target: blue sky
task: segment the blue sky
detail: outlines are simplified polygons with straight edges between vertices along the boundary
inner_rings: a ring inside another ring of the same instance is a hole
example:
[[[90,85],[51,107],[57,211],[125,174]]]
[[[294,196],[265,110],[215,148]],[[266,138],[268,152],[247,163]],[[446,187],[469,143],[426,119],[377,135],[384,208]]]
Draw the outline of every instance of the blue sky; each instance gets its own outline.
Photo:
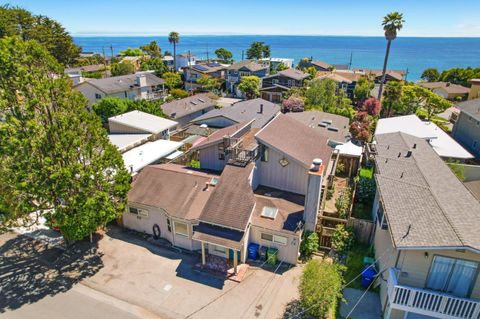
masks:
[[[72,35],[163,35],[173,30],[185,35],[190,34],[247,34],[350,35],[383,36],[380,25],[382,17],[388,12],[399,11],[404,13],[406,24],[400,35],[407,36],[480,37],[480,0],[345,0],[341,1],[309,0],[222,0],[205,0],[201,1],[179,0],[128,0],[85,0],[79,1],[57,0],[28,0],[20,1],[12,0],[7,3],[21,6],[37,14],[47,15],[61,22]]]

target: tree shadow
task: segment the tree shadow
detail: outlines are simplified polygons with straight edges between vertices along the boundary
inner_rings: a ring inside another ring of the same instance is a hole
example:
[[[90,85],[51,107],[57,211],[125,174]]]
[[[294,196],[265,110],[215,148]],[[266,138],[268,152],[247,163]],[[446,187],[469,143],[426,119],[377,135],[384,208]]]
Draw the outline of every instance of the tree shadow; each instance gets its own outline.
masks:
[[[306,313],[304,308],[299,300],[295,299],[291,301],[286,305],[285,310],[283,314],[282,319],[296,318],[301,319],[313,319],[315,318],[311,316]]]
[[[51,245],[44,241],[21,235],[6,241],[0,248],[0,313],[10,310],[17,309],[26,304],[34,303],[49,295],[52,296],[59,293],[68,291],[75,284],[85,278],[93,276],[103,267],[102,256],[98,251],[98,244],[99,237],[94,238],[94,242],[81,241],[74,244],[65,250],[56,245]]]

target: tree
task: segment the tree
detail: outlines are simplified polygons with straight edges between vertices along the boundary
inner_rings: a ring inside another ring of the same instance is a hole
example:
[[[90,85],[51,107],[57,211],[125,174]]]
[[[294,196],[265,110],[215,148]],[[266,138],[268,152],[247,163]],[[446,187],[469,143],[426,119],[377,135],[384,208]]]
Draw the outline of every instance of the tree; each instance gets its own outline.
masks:
[[[386,108],[384,110],[384,117],[388,117],[392,116],[393,111],[399,112],[401,108],[400,101],[402,97],[402,92],[403,82],[395,81],[389,81],[385,89],[382,99],[383,104]]]
[[[280,63],[280,65],[279,63],[275,69],[276,72],[278,72],[289,69],[289,67],[283,63]]]
[[[35,15],[28,11],[19,7],[13,7],[8,5],[0,6],[0,38],[11,36],[18,36],[24,40],[35,40],[41,44],[61,63],[65,65],[72,65],[82,49],[73,43],[73,39],[60,23],[45,16]]]
[[[358,112],[356,116],[354,121],[350,124],[350,132],[352,135],[352,137],[360,141],[364,142],[368,142],[370,138],[371,122],[367,113],[365,112]]]
[[[309,258],[313,253],[318,251],[319,247],[319,240],[318,236],[316,232],[308,231],[306,231],[303,239],[300,246],[300,251],[301,255],[305,258]]]
[[[343,267],[335,263],[330,263],[313,259],[308,262],[305,267],[302,274],[299,287],[300,301],[303,307],[310,316],[317,318],[326,318],[331,310],[335,307],[339,299],[342,298],[342,287],[344,283],[343,278],[341,274]]]
[[[252,43],[250,47],[247,51],[247,59],[256,59],[269,58],[270,56],[270,47],[263,42],[259,42],[257,41]]]
[[[161,49],[157,43],[156,41],[151,41],[150,43],[142,46],[140,46],[140,48],[143,52],[147,54],[151,57],[154,58],[160,58],[161,56]]]
[[[221,84],[218,79],[207,75],[204,75],[197,80],[197,84],[201,85],[205,90],[210,91],[214,91],[212,92],[218,91],[221,85]]]
[[[222,62],[229,63],[233,62],[232,61],[233,56],[232,52],[224,48],[220,48],[214,51],[218,59],[222,60]]]
[[[409,114],[416,113],[419,109],[423,109],[426,115],[426,119],[429,120],[436,114],[442,112],[451,106],[453,106],[451,102],[427,89],[419,86],[413,85],[404,85],[402,88],[402,93],[401,98],[399,102],[399,113],[404,114]]]
[[[386,73],[389,55],[391,44],[393,40],[397,37],[397,32],[403,28],[403,23],[405,22],[403,19],[403,14],[396,12],[391,12],[385,16],[382,23],[383,29],[385,31],[385,35],[387,42],[387,47],[384,62],[383,68],[378,97],[378,100],[381,100],[383,90],[383,86],[385,82]]]
[[[310,82],[305,94],[307,107],[309,108],[327,112],[335,108],[336,106],[336,93],[337,85],[333,80],[329,79],[315,79]]]
[[[354,97],[355,101],[357,104],[357,106],[361,106],[365,100],[369,98],[371,96],[371,92],[374,87],[374,83],[370,81],[369,80],[369,79],[365,77],[361,77],[357,82],[354,89]]]
[[[132,56],[134,57],[139,56],[143,56],[145,55],[143,51],[141,49],[137,48],[127,48],[126,50],[122,50],[120,53],[120,55],[125,56]]]
[[[241,79],[239,86],[238,84],[238,89],[244,93],[245,93],[247,99],[252,99],[259,96],[260,80],[257,76],[243,76]]]
[[[83,95],[72,89],[70,80],[63,75],[63,68],[46,49],[35,41],[23,41],[17,38],[5,38],[0,41],[0,112],[6,114],[5,120],[0,126],[0,176],[0,199],[9,212],[4,223],[14,224],[25,222],[27,216],[44,217],[52,224],[58,227],[67,242],[81,239],[95,231],[99,227],[121,216],[125,209],[130,182],[130,175],[126,170],[121,156],[117,149],[111,145],[98,117],[86,110],[87,102]]]
[[[131,74],[135,73],[135,68],[133,64],[127,62],[123,62],[121,63],[115,63],[111,65],[111,75],[114,76],[118,76]]]
[[[434,82],[439,80],[440,76],[440,74],[436,68],[428,68],[424,70],[421,76],[421,79],[428,82]]]
[[[375,97],[371,97],[364,101],[362,108],[362,110],[368,113],[369,115],[374,116],[378,116],[380,113],[381,108],[381,104],[379,100],[378,101]]]
[[[310,67],[303,69],[303,71],[309,74],[311,79],[315,79],[316,76],[318,72],[315,67],[311,66]]]
[[[480,78],[480,68],[473,69],[469,67],[470,68],[454,68],[443,71],[440,76],[439,80],[442,81],[469,87],[471,86],[470,80],[474,78]]]
[[[353,230],[350,226],[346,228],[344,224],[338,224],[335,229],[335,230],[332,235],[332,247],[337,253],[342,254],[343,254],[348,251],[353,244],[354,238]]]
[[[175,99],[180,99],[188,97],[189,95],[187,91],[180,89],[172,89],[171,88],[170,93],[174,100]]]
[[[165,86],[169,89],[172,89],[177,88],[181,86],[183,82],[182,83],[181,75],[177,73],[169,72],[167,72],[163,74],[163,77],[162,77],[165,82]]]
[[[177,72],[178,70],[177,66],[176,53],[176,47],[180,40],[180,36],[178,32],[170,32],[168,39],[169,43],[173,45],[173,50],[174,64],[174,68],[175,68],[174,72]]]
[[[154,57],[152,58],[142,62],[139,68],[143,71],[153,70],[155,71],[155,75],[159,77],[162,77],[164,73],[168,72],[168,68],[160,57]]]
[[[297,95],[293,95],[283,100],[282,105],[283,112],[303,112],[305,104],[304,99]]]
[[[108,118],[119,115],[124,113],[128,111],[129,105],[129,99],[123,99],[115,97],[106,97],[92,105],[92,109],[96,115],[100,117],[103,123],[108,123]]]

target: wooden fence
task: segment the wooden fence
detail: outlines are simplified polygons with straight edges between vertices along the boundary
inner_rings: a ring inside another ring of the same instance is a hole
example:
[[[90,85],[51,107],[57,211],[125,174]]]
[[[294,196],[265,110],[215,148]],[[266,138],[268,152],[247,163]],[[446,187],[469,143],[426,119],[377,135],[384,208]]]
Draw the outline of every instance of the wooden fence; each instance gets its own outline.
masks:
[[[373,238],[374,233],[375,223],[371,221],[362,219],[358,219],[351,217],[348,222],[348,226],[352,226],[354,230],[355,235],[357,242],[359,242],[365,244],[370,244]]]

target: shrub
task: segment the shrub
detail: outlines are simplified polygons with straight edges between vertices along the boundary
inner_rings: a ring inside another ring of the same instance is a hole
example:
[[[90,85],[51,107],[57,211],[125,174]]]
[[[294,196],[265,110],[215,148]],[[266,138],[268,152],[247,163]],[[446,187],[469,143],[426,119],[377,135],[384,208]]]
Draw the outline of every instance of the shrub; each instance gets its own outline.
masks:
[[[341,273],[343,267],[335,263],[329,263],[316,260],[311,260],[306,265],[301,278],[299,287],[300,301],[304,309],[307,309],[308,314],[316,318],[325,318],[334,307],[336,306],[338,299],[342,297],[342,286],[344,282]]]
[[[332,198],[335,192],[335,189],[333,184],[332,187],[328,188],[327,190],[326,199],[329,200]]]
[[[375,196],[376,186],[374,179],[365,177],[361,175],[357,184],[356,194],[356,198],[357,202],[365,203],[373,200]]]
[[[340,218],[347,218],[350,207],[351,201],[352,191],[350,187],[346,187],[348,188],[345,188],[337,199],[335,205],[338,214]]]
[[[292,95],[287,99],[283,100],[282,105],[284,113],[285,112],[300,112],[304,111],[304,101],[302,98],[298,96]]]
[[[180,99],[188,97],[188,92],[184,90],[180,89],[172,89],[171,88],[170,93],[174,99]]]
[[[374,116],[378,116],[380,113],[381,108],[381,104],[379,100],[374,97],[371,97],[364,101],[364,102],[362,107],[363,111],[367,112],[369,115]]]
[[[309,231],[305,231],[304,238],[301,244],[300,248],[300,252],[303,258],[309,258],[314,252],[318,251],[319,246],[318,241],[319,240],[318,236],[316,232]]]
[[[342,224],[338,224],[332,236],[331,241],[332,247],[337,253],[342,254],[349,250],[353,244],[354,240],[354,235],[352,227],[346,227]]]
[[[188,163],[188,167],[199,169],[200,169],[200,161],[196,160],[192,160]]]

